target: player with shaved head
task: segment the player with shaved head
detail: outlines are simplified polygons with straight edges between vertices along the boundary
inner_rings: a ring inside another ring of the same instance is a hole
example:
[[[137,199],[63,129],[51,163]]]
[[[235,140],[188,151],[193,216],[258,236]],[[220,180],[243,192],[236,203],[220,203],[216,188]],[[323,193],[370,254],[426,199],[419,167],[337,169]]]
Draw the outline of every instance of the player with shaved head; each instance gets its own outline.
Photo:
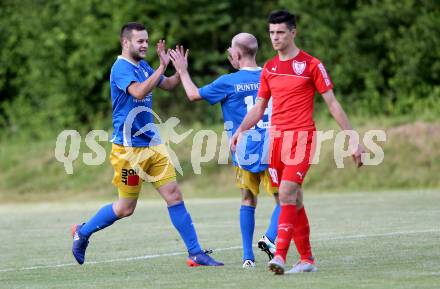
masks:
[[[217,103],[221,104],[225,124],[225,128],[230,138],[239,126],[246,114],[254,105],[260,83],[261,68],[257,66],[255,58],[258,50],[258,40],[250,33],[239,33],[233,37],[230,48],[228,48],[228,58],[232,66],[239,71],[223,75],[211,83],[199,88],[192,81],[188,71],[188,52],[181,47],[176,47],[176,50],[171,51],[171,60],[179,74],[187,96],[190,101],[195,101],[203,99],[207,101],[212,105]],[[243,247],[243,268],[250,268],[255,267],[255,259],[252,247],[252,242],[255,225],[255,211],[260,183],[264,186],[265,190],[275,198],[276,205],[272,214],[269,226],[265,234],[258,242],[258,246],[272,258],[275,251],[274,243],[277,235],[278,218],[280,210],[277,190],[272,187],[268,171],[268,133],[270,109],[267,109],[261,121],[257,123],[255,127],[247,131],[246,139],[236,152],[232,152],[232,159],[235,170],[236,185],[241,191],[242,199],[240,211],[240,225]]]

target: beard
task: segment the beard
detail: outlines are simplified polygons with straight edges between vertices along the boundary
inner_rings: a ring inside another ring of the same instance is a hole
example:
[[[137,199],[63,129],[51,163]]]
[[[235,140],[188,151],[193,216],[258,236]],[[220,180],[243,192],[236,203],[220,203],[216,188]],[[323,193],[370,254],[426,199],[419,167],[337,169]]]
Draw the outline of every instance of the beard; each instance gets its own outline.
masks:
[[[145,58],[143,56],[142,57],[139,51],[132,51],[134,50],[130,51],[130,55],[135,61],[139,61]]]

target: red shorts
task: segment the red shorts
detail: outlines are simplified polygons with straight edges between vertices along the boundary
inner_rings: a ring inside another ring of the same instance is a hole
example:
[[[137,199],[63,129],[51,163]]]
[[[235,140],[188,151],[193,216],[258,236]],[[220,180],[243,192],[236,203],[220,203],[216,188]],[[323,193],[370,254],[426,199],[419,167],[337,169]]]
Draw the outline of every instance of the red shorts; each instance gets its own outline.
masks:
[[[269,172],[271,176],[272,185],[278,188],[282,180],[291,181],[300,184],[302,184],[312,161],[315,148],[315,129],[309,130],[287,131],[282,132],[278,132],[279,136],[275,135],[271,135],[271,142]]]

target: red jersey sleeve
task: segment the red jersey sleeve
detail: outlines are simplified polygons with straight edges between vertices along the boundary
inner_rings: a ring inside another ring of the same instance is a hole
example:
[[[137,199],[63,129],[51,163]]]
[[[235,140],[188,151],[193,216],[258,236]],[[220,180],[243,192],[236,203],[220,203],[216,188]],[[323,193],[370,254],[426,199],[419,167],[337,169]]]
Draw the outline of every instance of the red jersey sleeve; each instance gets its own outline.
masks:
[[[314,68],[312,72],[312,77],[314,85],[317,91],[321,94],[322,94],[329,90],[333,88],[333,84],[324,66],[320,61]]]
[[[271,95],[271,92],[268,84],[267,77],[267,73],[266,69],[267,63],[266,63],[263,68],[262,71],[260,78],[260,84],[258,94],[259,97],[267,99],[270,99]]]

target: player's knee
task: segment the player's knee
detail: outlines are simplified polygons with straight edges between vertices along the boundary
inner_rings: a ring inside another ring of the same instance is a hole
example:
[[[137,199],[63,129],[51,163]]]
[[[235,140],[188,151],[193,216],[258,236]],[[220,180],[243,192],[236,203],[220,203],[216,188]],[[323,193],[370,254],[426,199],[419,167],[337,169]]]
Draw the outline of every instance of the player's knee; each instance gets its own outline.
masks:
[[[257,196],[254,195],[250,190],[246,189],[241,189],[242,193],[242,205],[249,206],[251,206],[256,207],[257,203]]]
[[[131,216],[134,212],[134,208],[126,208],[123,212],[123,216],[126,217],[127,217]]]
[[[243,197],[242,200],[242,205],[249,206],[251,206],[256,207],[257,203],[257,202],[256,198],[252,198],[252,197],[247,198]]]
[[[183,198],[179,187],[176,182],[168,186],[164,192],[163,195],[168,205],[173,205],[182,202]]]
[[[167,201],[168,206],[169,205],[172,205],[182,202],[183,200],[182,196],[180,192],[176,193],[173,193]]]
[[[296,201],[292,195],[285,193],[287,194],[280,194],[279,201],[280,199],[280,203],[284,204],[289,203],[295,203]]]
[[[123,218],[131,216],[134,212],[135,210],[135,206],[119,206],[115,208],[115,213],[119,218]]]
[[[250,206],[255,207],[257,206],[257,201],[253,199],[242,199],[242,205],[246,206]]]
[[[289,204],[296,204],[298,196],[298,191],[300,190],[300,186],[294,183],[288,183],[290,184],[285,184],[280,187],[279,193],[279,197],[280,203]]]

